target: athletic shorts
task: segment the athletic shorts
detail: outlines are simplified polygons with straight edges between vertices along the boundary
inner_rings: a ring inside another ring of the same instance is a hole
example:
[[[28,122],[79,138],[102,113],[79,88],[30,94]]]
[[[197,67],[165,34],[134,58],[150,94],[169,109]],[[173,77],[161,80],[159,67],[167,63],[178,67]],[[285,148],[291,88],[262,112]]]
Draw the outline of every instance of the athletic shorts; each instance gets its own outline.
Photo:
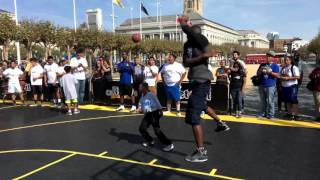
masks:
[[[8,87],[8,93],[12,94],[17,93],[21,93],[22,91],[22,89],[19,83],[10,84],[9,82]]]
[[[66,102],[64,103],[69,104],[74,103],[78,103],[78,99],[68,99],[64,101]]]
[[[196,82],[192,83],[192,89],[191,87],[192,92],[188,100],[187,110],[186,115],[185,122],[190,125],[200,125],[201,121],[201,113],[202,111],[207,112],[207,95],[209,94],[210,88],[210,81],[204,83],[200,83]]]
[[[281,98],[284,102],[292,104],[298,104],[298,86],[296,85],[292,85],[294,86],[286,87],[282,87],[281,92]]]
[[[130,97],[132,96],[133,92],[132,85],[120,84],[119,87],[119,92],[120,96],[124,96],[126,95]]]
[[[43,87],[40,85],[33,85],[31,86],[32,94],[43,94]]]
[[[167,100],[172,100],[176,102],[180,101],[180,87],[179,85],[175,85],[173,86],[165,86],[165,88]]]
[[[50,84],[49,83],[47,88],[50,93],[54,93],[58,91],[59,87],[59,84],[54,84],[56,85]]]
[[[143,81],[140,82],[134,82],[133,85],[133,89],[138,92],[139,92],[139,88],[141,83],[142,85]]]

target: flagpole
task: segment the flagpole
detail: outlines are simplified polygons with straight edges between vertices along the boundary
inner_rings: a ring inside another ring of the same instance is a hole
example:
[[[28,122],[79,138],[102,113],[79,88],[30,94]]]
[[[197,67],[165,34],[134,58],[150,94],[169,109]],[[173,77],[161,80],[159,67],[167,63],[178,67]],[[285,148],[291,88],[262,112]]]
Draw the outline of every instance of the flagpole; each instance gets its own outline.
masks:
[[[17,52],[17,56],[18,64],[22,63],[21,62],[20,49],[20,43],[18,42],[14,43],[16,44]],[[17,5],[16,0],[14,0],[15,15],[15,19],[17,27],[19,25],[18,20]]]
[[[160,18],[159,16],[160,20],[160,24],[159,22],[160,26],[159,24],[160,28],[160,41],[162,38],[162,10],[160,5],[159,9],[160,13]]]
[[[157,0],[157,22],[159,22],[159,6],[160,2],[161,1]]]
[[[76,18],[77,20],[76,15],[76,4],[75,0],[73,0],[73,10],[74,24],[74,30],[76,33],[77,29],[77,23],[76,20],[77,22]]]
[[[142,1],[140,0],[140,37],[142,41]]]
[[[112,5],[112,32],[115,33],[115,12],[113,0],[111,1]]]
[[[132,13],[133,9],[131,6],[130,10],[131,24],[131,28],[133,25],[133,11]]]
[[[178,21],[178,15],[176,15],[176,19],[175,24],[176,22],[175,35],[175,41],[177,41],[178,31],[178,24],[177,19]]]

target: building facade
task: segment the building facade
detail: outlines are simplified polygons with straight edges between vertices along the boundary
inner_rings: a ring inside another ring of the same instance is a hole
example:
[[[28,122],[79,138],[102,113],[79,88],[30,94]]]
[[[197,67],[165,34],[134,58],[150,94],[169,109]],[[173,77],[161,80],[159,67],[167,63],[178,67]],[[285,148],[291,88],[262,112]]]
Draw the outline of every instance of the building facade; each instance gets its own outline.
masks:
[[[86,24],[88,29],[93,29],[102,30],[103,28],[103,27],[102,10],[98,8],[99,9],[90,9],[86,11]]]
[[[240,33],[239,43],[240,45],[247,46],[253,48],[263,48],[268,49],[270,43],[268,39],[262,36],[258,33],[252,30],[238,30],[239,35]]]
[[[184,0],[184,12],[189,15],[191,23],[194,25],[199,25],[202,30],[202,34],[206,36],[211,44],[218,45],[225,43],[238,43],[239,37],[239,33],[235,30],[231,28],[207,19],[202,16],[203,12],[203,0]],[[177,22],[177,15],[167,15],[169,16],[151,17],[144,17],[141,19],[142,23],[142,32],[141,32],[143,39],[162,39],[180,41],[185,42],[187,39],[185,35],[182,31],[179,24]],[[128,19],[115,29],[117,33],[125,34],[129,34],[140,33],[140,18],[135,18],[133,19]]]

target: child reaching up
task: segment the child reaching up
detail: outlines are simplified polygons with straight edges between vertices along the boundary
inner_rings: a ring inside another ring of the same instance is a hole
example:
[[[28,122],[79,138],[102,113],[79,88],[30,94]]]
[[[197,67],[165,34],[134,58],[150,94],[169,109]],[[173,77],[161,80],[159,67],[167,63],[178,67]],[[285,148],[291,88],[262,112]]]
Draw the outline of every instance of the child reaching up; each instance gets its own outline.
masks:
[[[159,121],[162,116],[162,107],[157,97],[152,93],[148,90],[148,83],[144,83],[140,85],[140,91],[142,95],[142,96],[139,102],[139,107],[137,111],[139,113],[144,113],[144,117],[142,120],[139,130],[141,134],[146,141],[146,142],[142,143],[143,147],[153,146],[155,143],[153,139],[149,134],[147,130],[151,124],[153,128],[156,135],[160,141],[165,146],[162,150],[168,152],[173,150],[174,146],[171,141],[164,134],[161,130]]]
[[[80,112],[78,109],[78,102],[77,98],[76,85],[78,82],[76,78],[71,74],[71,69],[73,69],[69,66],[66,66],[64,69],[66,73],[61,79],[61,85],[63,88],[64,93],[65,97],[65,102],[67,105],[68,110],[67,115],[72,115],[71,104],[71,102],[74,106],[74,110],[73,113],[75,114],[79,114]]]

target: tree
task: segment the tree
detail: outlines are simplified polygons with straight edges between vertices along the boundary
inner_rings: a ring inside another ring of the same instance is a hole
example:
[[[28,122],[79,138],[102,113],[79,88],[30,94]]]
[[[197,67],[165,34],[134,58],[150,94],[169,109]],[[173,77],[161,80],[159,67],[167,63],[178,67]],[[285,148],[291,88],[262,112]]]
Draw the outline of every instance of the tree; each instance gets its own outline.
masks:
[[[8,55],[9,51],[10,43],[16,40],[17,38],[17,33],[18,29],[15,23],[10,16],[4,14],[0,14],[0,45],[3,45],[3,52],[2,59],[7,60],[8,60]]]
[[[60,53],[65,54],[65,52],[67,53],[68,57],[68,59],[71,59],[71,51],[73,47],[75,44],[75,34],[74,30],[67,28],[58,27],[56,33],[56,44],[59,48],[60,49]]]
[[[37,30],[39,34],[39,41],[45,48],[46,53],[45,54],[45,58],[52,54],[51,53],[52,48],[56,46],[57,34],[57,28],[54,24],[49,21],[39,21],[41,22],[37,23]]]
[[[21,22],[18,33],[18,37],[20,41],[23,44],[27,51],[27,59],[30,59],[32,56],[32,48],[34,44],[39,42],[40,40],[40,35],[38,29],[38,22],[36,22],[33,20],[28,20],[26,19]]]
[[[317,62],[319,62],[320,60],[320,34],[319,32],[318,36],[313,39],[310,43],[308,47],[308,50],[313,53],[316,54]]]

